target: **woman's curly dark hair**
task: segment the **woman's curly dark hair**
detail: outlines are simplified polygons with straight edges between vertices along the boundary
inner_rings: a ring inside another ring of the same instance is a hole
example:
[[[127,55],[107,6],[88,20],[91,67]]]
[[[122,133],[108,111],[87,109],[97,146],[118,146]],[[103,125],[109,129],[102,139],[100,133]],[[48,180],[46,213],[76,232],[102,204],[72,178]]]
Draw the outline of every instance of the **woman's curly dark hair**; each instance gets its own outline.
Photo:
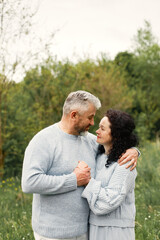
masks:
[[[112,147],[109,152],[108,159],[106,165],[107,168],[112,162],[116,162],[122,154],[123,152],[124,154],[126,150],[130,148],[138,145],[138,139],[136,135],[133,132],[135,128],[135,124],[133,119],[128,113],[117,110],[110,109],[106,112],[105,116],[108,117],[109,121],[111,125],[110,127],[111,129],[112,143]],[[103,145],[99,145],[98,154],[104,153],[105,151]]]

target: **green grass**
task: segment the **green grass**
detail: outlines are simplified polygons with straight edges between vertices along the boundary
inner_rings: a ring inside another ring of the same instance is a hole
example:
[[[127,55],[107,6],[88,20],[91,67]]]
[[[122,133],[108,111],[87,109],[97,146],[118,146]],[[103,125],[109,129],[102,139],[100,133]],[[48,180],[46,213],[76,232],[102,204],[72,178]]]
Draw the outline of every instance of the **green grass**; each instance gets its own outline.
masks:
[[[0,210],[0,217],[1,221],[0,228],[0,240],[29,240],[34,239],[33,236],[31,226],[31,210],[32,196],[28,194],[23,194],[21,190],[20,181],[19,179],[15,178],[12,178],[4,180],[0,183],[0,203],[1,201]]]
[[[136,240],[159,240],[160,238],[160,181],[160,146],[155,143],[147,143],[143,149],[141,149],[142,155],[138,162],[138,168],[137,166],[138,175],[136,181],[136,188],[135,192],[136,200]]]
[[[154,143],[147,143],[141,151],[142,155],[138,162],[137,170],[138,172],[138,176],[136,182],[136,188],[135,192],[136,200],[136,240],[160,240],[160,190],[159,192],[160,184],[160,148]],[[31,215],[32,195],[28,194],[23,194],[21,190],[20,181],[18,178],[9,178],[0,182],[0,217],[1,221],[0,228],[0,240],[34,240],[31,225]]]

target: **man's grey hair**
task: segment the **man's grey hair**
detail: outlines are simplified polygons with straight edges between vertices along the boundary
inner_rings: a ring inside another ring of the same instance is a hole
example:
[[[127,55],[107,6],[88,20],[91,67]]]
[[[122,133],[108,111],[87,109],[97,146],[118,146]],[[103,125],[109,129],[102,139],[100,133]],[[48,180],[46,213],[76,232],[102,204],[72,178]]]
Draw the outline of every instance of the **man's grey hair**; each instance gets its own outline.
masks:
[[[86,91],[78,90],[80,91],[72,92],[70,93],[66,99],[63,108],[63,114],[67,115],[69,113],[74,110],[78,110],[81,114],[82,113],[88,110],[89,104],[89,103],[93,104],[93,105],[96,109],[97,110],[101,107],[101,103],[99,99],[97,97],[90,93]]]

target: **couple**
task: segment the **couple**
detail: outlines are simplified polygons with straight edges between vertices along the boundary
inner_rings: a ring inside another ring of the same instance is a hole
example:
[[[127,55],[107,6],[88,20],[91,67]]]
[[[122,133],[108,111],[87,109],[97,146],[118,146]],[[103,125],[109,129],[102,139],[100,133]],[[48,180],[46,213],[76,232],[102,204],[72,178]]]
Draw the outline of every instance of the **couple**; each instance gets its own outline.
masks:
[[[91,210],[89,221],[90,225],[89,234],[89,240],[95,240],[134,239],[134,220],[135,216],[134,193],[134,187],[136,175],[135,167],[138,156],[138,151],[134,147],[138,143],[133,133],[134,123],[131,117],[127,114],[120,111],[108,110],[106,114],[100,122],[99,128],[97,131],[97,137],[88,132],[90,126],[94,125],[94,118],[96,110],[100,108],[101,104],[99,99],[93,95],[85,91],[77,91],[69,94],[63,106],[63,115],[61,121],[50,126],[42,130],[32,138],[25,152],[22,175],[22,190],[26,193],[33,193],[32,214],[32,226],[36,240],[48,240],[67,239],[88,240],[88,228],[89,206]],[[120,165],[116,162],[122,154]],[[130,162],[126,165],[129,160]]]

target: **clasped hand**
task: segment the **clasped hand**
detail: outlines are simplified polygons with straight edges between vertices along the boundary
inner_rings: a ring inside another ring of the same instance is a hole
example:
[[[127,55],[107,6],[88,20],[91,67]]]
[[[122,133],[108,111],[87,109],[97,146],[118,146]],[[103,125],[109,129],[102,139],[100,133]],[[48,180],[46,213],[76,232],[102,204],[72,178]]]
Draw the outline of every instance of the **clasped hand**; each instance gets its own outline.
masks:
[[[73,172],[76,174],[77,180],[77,186],[83,186],[88,184],[91,178],[91,174],[90,172],[91,168],[89,168],[87,164],[83,161],[79,161],[77,166]]]

